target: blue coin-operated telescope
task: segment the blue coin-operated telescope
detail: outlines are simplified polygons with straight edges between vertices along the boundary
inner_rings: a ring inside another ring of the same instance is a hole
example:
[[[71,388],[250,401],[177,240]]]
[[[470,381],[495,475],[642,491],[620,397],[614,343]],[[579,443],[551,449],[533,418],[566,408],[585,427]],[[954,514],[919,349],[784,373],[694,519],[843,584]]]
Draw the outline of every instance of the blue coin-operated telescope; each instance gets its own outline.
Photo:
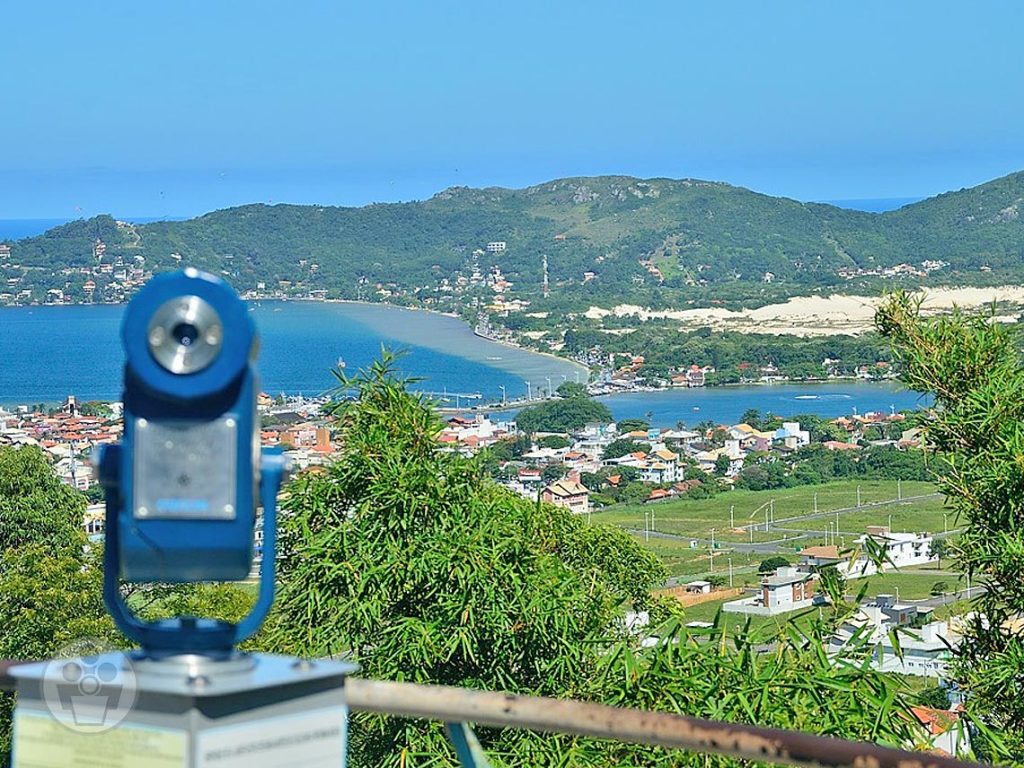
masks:
[[[120,630],[142,646],[133,652],[82,653],[80,657],[15,667],[19,696],[14,718],[13,768],[80,760],[98,768],[142,764],[159,752],[161,764],[198,768],[218,764],[345,766],[347,722],[343,680],[357,668],[349,663],[239,652],[235,646],[258,630],[273,602],[276,547],[276,499],[286,467],[281,452],[259,448],[256,406],[256,330],[245,305],[222,279],[193,269],[154,277],[128,306],[121,330],[126,356],[124,375],[124,440],[107,447],[98,456],[99,475],[106,492],[106,537],[104,557],[104,600]],[[183,617],[145,623],[132,612],[121,594],[120,582],[183,582],[245,580],[252,568],[257,505],[263,508],[264,545],[258,599],[250,614],[237,624],[201,617]],[[54,719],[68,728],[52,728]]]
[[[126,358],[124,373],[124,439],[120,445],[106,447],[99,458],[100,478],[106,492],[105,602],[120,629],[148,652],[227,652],[259,628],[273,600],[277,493],[286,467],[281,452],[260,449],[256,410],[257,378],[254,363],[258,346],[257,332],[244,303],[223,280],[192,268],[154,277],[128,305],[121,330]],[[259,598],[251,614],[239,624],[189,617],[150,623],[140,622],[123,600],[118,582],[190,582],[243,580],[252,569],[257,500],[263,506],[264,550]]]

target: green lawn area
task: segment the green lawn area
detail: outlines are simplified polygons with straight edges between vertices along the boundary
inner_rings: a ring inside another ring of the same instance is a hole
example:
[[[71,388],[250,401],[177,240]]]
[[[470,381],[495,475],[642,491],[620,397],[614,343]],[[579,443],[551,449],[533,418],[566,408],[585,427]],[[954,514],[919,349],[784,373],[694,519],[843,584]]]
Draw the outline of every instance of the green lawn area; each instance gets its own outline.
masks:
[[[633,534],[634,538],[664,562],[671,576],[696,576],[710,573],[711,564],[707,546],[691,548],[686,540],[652,537],[646,542],[642,534]],[[752,566],[756,568],[767,555],[746,553],[727,550],[715,553],[713,574],[727,576],[731,559],[734,570],[734,582],[737,586],[743,583],[756,583],[756,574],[745,573],[740,569]]]
[[[737,526],[751,524],[751,514],[763,524],[763,509],[774,500],[776,527],[815,533],[815,538],[779,544],[779,552],[796,561],[798,548],[823,543],[825,527],[835,519],[832,515],[804,521],[782,522],[782,518],[813,512],[816,493],[819,513],[852,506],[840,514],[840,527],[844,534],[860,534],[869,525],[887,525],[891,513],[893,530],[943,531],[943,505],[940,496],[896,502],[896,483],[892,481],[842,481],[828,484],[759,492],[737,490],[724,492],[708,500],[680,500],[647,505],[617,505],[593,514],[592,522],[620,526],[634,531],[634,537],[664,561],[671,576],[705,576],[711,573],[707,542],[713,528],[717,545],[713,573],[727,575],[729,558],[733,563],[736,584],[753,583],[757,576],[741,570],[756,565],[770,555],[741,553],[730,549],[729,544],[751,542],[751,532],[730,533],[730,510]],[[921,482],[902,482],[903,497],[935,494],[935,485]],[[762,529],[753,533],[753,542],[777,541],[801,535],[774,529],[767,533]],[[645,514],[654,516],[654,530],[683,537],[679,539],[652,537],[644,541]],[[856,508],[858,485],[863,503],[893,500],[892,504],[871,508]],[[703,540],[695,547],[690,546],[689,536]],[[928,587],[941,577],[933,576]]]
[[[942,497],[929,497],[931,498],[900,502],[866,510],[840,513],[840,530],[844,532],[862,532],[868,525],[889,525],[891,515],[891,526],[893,531],[924,532],[942,532],[947,524],[949,530],[953,530],[956,525],[953,514],[946,508]],[[807,521],[808,529],[816,530],[813,521]],[[801,528],[804,524],[798,523],[788,527]]]
[[[939,582],[944,582],[947,586],[947,592],[963,588],[956,576],[943,575],[920,570],[909,570],[907,571],[894,571],[854,580],[848,582],[847,592],[855,597],[866,581],[868,586],[866,596],[871,597],[878,594],[898,594],[901,599],[917,600],[930,597],[932,586]]]
[[[897,497],[896,481],[839,481],[827,484],[768,491],[730,490],[707,500],[681,500],[642,505],[617,505],[593,514],[594,521],[643,530],[645,513],[655,515],[655,530],[687,536],[709,538],[713,528],[717,539],[724,541],[750,541],[749,532],[730,533],[730,520],[738,527],[760,522],[763,530],[754,533],[754,541],[779,538],[774,532],[764,535],[764,510],[774,503],[774,517],[779,525],[801,529],[818,530],[817,521],[782,523],[781,519],[811,513],[814,509],[816,495],[818,512],[856,507],[858,485],[862,504],[893,500]],[[912,530],[942,530],[941,499],[931,499],[861,512],[854,510],[841,514],[842,529],[863,530],[863,520],[870,520],[869,524],[885,524],[889,511],[893,512],[893,527],[899,531],[899,524],[913,525]],[[922,482],[904,482],[901,489],[904,497],[935,493],[934,484]],[[916,509],[920,505],[923,513],[918,521]],[[827,519],[821,519],[821,529],[827,524]]]

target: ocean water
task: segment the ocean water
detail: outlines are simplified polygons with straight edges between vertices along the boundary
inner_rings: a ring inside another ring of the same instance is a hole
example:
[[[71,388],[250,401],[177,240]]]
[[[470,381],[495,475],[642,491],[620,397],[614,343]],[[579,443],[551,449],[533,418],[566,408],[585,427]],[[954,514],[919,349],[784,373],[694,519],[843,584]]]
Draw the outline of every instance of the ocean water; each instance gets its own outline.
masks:
[[[839,381],[824,383],[759,385],[667,390],[610,395],[602,399],[617,418],[645,418],[658,427],[674,426],[681,421],[689,427],[707,419],[719,423],[736,423],[748,408],[758,409],[763,415],[768,412],[781,416],[795,416],[807,414],[831,418],[856,413],[885,412],[916,408],[931,401],[896,383],[878,383],[859,381]]]
[[[261,336],[259,369],[266,392],[317,395],[337,384],[330,371],[342,357],[350,374],[379,358],[382,347],[406,351],[399,361],[400,375],[422,379],[413,386],[424,392],[481,394],[481,400],[460,400],[460,404],[499,400],[504,385],[508,399],[527,394],[527,380],[534,391],[569,380],[586,379],[586,370],[567,361],[524,351],[478,338],[461,320],[439,314],[374,305],[302,302],[261,302],[250,307]],[[0,403],[54,402],[74,393],[79,399],[118,399],[120,394],[123,359],[119,334],[123,306],[98,305],[82,306],[0,308]]]
[[[0,241],[7,240],[16,240],[41,234],[52,228],[68,222],[68,219],[41,219],[0,219]]]
[[[265,392],[318,395],[337,384],[330,371],[341,357],[349,374],[374,362],[385,348],[404,351],[398,362],[400,375],[419,379],[411,387],[449,397],[448,404],[465,406],[500,401],[502,385],[510,399],[526,395],[528,381],[533,393],[568,380],[586,380],[586,371],[570,362],[498,344],[475,336],[465,322],[438,314],[377,305],[301,302],[259,302],[250,307],[261,336],[260,371]],[[73,393],[80,399],[119,399],[123,360],[119,335],[123,306],[85,306],[0,308],[0,404],[56,402]],[[644,417],[661,426],[672,426],[681,421],[691,425],[701,421],[735,422],[748,407],[783,415],[809,413],[832,417],[851,413],[917,407],[920,396],[897,385],[847,381],[834,383],[682,389],[612,395],[602,399],[617,418]],[[456,394],[480,394],[480,399],[455,399]]]

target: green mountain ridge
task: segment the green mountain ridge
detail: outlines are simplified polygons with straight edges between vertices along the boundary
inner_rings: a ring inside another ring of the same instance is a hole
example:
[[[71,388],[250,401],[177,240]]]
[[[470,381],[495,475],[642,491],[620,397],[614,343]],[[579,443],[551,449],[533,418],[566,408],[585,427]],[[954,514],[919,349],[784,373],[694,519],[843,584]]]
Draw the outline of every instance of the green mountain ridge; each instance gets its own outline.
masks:
[[[239,289],[270,288],[300,293],[316,290],[341,298],[376,298],[428,305],[471,292],[498,268],[513,295],[537,302],[542,294],[542,258],[547,255],[552,306],[629,301],[659,305],[754,298],[762,301],[837,287],[869,289],[882,278],[912,283],[992,283],[1024,280],[1024,171],[974,187],[947,193],[883,213],[870,213],[770,196],[724,183],[704,180],[608,176],[559,179],[521,189],[451,187],[423,201],[349,207],[254,204],[216,211],[190,220],[131,225],[103,216],[73,222],[13,244],[3,274],[33,286],[67,288],[73,296],[77,279],[101,263],[133,262],[143,256],[146,270],[162,271],[187,263],[228,275]],[[478,253],[495,240],[507,243],[505,251]],[[895,276],[874,274],[901,264],[911,265]],[[92,246],[101,239],[106,252],[97,260]],[[921,262],[946,262],[924,270]]]

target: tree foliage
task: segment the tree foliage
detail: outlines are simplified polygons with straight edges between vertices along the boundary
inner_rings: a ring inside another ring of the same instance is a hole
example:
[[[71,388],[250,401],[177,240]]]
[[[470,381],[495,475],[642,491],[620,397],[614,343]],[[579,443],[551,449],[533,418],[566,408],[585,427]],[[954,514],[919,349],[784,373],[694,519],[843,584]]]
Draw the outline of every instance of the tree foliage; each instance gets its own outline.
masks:
[[[523,432],[532,433],[541,431],[562,433],[579,430],[589,423],[598,422],[606,423],[614,420],[611,412],[606,405],[586,396],[581,395],[572,397],[552,400],[524,408],[519,412],[516,418],[517,427]]]
[[[116,644],[119,636],[102,603],[102,573],[98,549],[88,549],[81,523],[86,501],[78,492],[60,483],[41,451],[33,447],[0,448],[0,596],[0,627],[0,658],[33,660],[49,658],[74,641],[88,638]],[[0,693],[0,764],[6,764],[5,756],[9,748],[13,695]]]
[[[343,448],[337,461],[323,473],[304,473],[289,487],[282,523],[281,590],[266,644],[276,650],[304,655],[346,654],[359,663],[367,676],[551,695],[579,695],[592,677],[601,653],[598,642],[614,635],[616,618],[624,600],[645,605],[649,588],[663,577],[662,565],[621,530],[588,525],[564,510],[523,500],[486,480],[476,462],[441,450],[436,438],[441,426],[435,415],[393,378],[386,360],[352,383],[358,398],[337,408]],[[361,715],[354,719],[351,740],[357,765],[421,765],[449,752],[438,725]],[[519,736],[512,732],[495,736],[490,743],[500,752]]]
[[[913,389],[934,394],[935,404],[922,423],[926,443],[940,454],[934,470],[962,531],[949,553],[957,568],[987,589],[976,601],[977,610],[958,653],[955,671],[958,681],[970,694],[966,703],[969,712],[985,725],[981,735],[1001,734],[1000,740],[986,739],[990,757],[1024,754],[1024,636],[1011,629],[1011,622],[1024,612],[1024,397],[1024,376],[1017,328],[995,322],[990,314],[956,311],[946,316],[924,317],[920,301],[897,292],[877,311],[876,324],[891,341],[905,364],[904,380]]]
[[[824,626],[811,635],[780,636],[778,651],[764,656],[755,649],[770,638],[720,629],[692,636],[671,604],[652,600],[648,589],[665,575],[658,563],[621,531],[590,525],[563,510],[517,498],[483,478],[476,461],[440,451],[435,438],[441,426],[433,414],[391,377],[387,360],[352,382],[357,399],[337,406],[343,448],[336,462],[321,472],[301,474],[288,488],[283,524],[282,590],[263,645],[279,652],[344,656],[361,663],[365,676],[574,698],[808,730],[839,736],[902,743],[915,738],[898,683],[858,660],[838,664],[823,651]],[[479,732],[489,755],[496,765],[663,766],[726,766],[729,760],[585,739],[490,729]],[[351,723],[354,766],[455,765],[438,724],[357,714]],[[659,623],[650,632],[662,641],[644,648],[619,620],[626,603],[649,609]]]

